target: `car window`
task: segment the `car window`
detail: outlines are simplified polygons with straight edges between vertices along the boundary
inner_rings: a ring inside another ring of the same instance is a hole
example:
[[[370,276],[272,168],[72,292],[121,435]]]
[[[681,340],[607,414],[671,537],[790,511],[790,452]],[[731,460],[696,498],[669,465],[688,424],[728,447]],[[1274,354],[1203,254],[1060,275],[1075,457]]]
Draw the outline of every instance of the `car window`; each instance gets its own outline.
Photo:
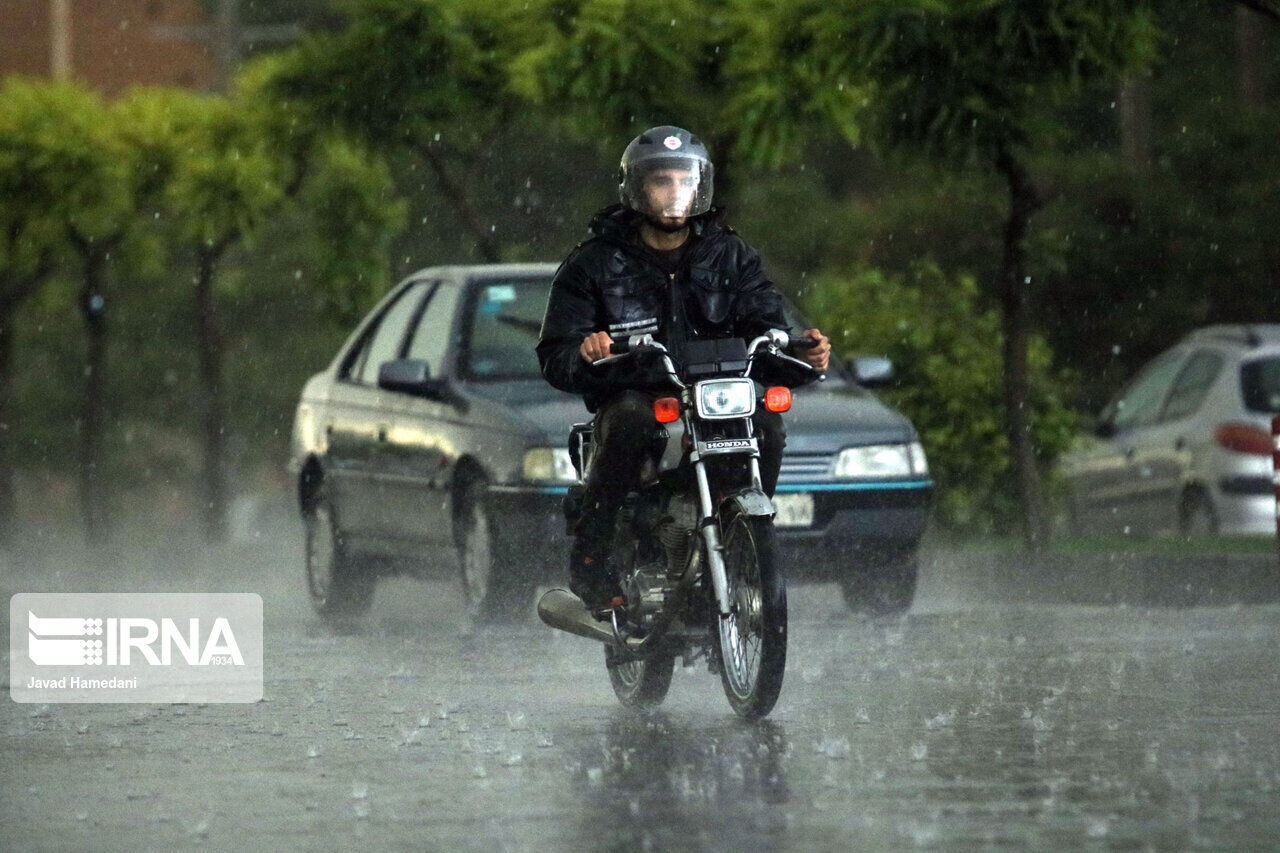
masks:
[[[1246,408],[1251,411],[1270,414],[1280,414],[1280,357],[1271,357],[1244,362],[1241,367],[1241,389]]]
[[[348,362],[342,378],[368,385],[376,386],[379,366],[384,362],[396,359],[409,322],[428,286],[424,281],[408,287],[389,307],[385,309],[373,328],[367,332],[354,357]]]
[[[431,295],[410,339],[406,358],[426,360],[432,378],[441,378],[444,374],[446,356],[450,342],[452,324],[462,288],[453,284],[441,284]]]
[[[1219,375],[1224,359],[1219,353],[1208,350],[1201,350],[1192,355],[1178,374],[1166,401],[1161,417],[1161,421],[1173,421],[1188,417],[1199,409],[1207,394]]]
[[[1116,429],[1121,430],[1154,423],[1161,409],[1162,404],[1177,373],[1185,352],[1175,351],[1166,353],[1158,357],[1146,367],[1104,411],[1102,420],[1110,422]]]
[[[464,350],[459,370],[468,379],[486,379],[541,378],[541,373],[535,351],[550,288],[550,278],[538,278],[507,281],[484,281],[472,287],[468,300],[467,330],[464,339]]]

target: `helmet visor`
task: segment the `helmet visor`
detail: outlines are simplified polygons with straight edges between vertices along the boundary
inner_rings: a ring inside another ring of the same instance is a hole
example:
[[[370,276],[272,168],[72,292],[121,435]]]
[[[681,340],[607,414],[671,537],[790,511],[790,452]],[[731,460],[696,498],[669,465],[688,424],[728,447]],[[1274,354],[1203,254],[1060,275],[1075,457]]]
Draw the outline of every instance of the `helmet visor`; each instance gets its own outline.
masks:
[[[625,190],[635,209],[648,216],[663,219],[678,220],[706,213],[710,209],[713,193],[713,170],[710,162],[694,157],[663,157],[643,161],[632,166],[628,171]]]

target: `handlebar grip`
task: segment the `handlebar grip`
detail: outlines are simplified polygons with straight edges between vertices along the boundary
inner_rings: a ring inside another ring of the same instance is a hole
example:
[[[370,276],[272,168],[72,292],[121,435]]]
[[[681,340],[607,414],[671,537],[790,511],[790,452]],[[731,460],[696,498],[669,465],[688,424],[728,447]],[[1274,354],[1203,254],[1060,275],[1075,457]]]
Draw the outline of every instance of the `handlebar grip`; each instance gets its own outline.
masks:
[[[615,340],[611,342],[609,350],[611,355],[622,355],[627,354],[630,350],[629,341],[625,339],[621,340]]]
[[[809,336],[791,337],[790,345],[796,349],[809,349],[817,346],[819,343],[818,339]]]

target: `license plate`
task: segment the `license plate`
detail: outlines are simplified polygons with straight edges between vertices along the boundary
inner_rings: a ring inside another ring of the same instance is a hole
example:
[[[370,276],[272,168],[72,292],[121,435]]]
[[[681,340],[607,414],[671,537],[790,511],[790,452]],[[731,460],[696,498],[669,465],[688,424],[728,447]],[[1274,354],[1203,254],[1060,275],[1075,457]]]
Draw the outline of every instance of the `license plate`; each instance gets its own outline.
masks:
[[[812,525],[814,520],[814,504],[813,495],[809,493],[788,493],[784,494],[776,494],[773,500],[776,512],[774,522],[776,527],[807,527]]]

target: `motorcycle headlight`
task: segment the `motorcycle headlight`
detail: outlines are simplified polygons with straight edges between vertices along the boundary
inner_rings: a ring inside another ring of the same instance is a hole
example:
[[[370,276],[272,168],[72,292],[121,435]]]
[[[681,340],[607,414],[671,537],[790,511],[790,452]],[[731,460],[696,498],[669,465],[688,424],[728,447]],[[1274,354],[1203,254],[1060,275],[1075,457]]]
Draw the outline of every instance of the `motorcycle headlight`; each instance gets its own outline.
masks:
[[[543,447],[527,450],[523,458],[522,475],[525,480],[539,482],[576,482],[577,476],[568,449]]]
[[[697,383],[695,397],[697,413],[700,417],[710,419],[751,416],[755,411],[756,398],[754,383],[749,379],[729,379],[725,380],[710,380]]]
[[[914,474],[911,455],[908,445],[896,444],[892,445],[878,445],[848,448],[841,451],[836,460],[834,475],[839,478],[880,478],[909,476]],[[921,450],[920,457],[922,464],[924,458]]]

